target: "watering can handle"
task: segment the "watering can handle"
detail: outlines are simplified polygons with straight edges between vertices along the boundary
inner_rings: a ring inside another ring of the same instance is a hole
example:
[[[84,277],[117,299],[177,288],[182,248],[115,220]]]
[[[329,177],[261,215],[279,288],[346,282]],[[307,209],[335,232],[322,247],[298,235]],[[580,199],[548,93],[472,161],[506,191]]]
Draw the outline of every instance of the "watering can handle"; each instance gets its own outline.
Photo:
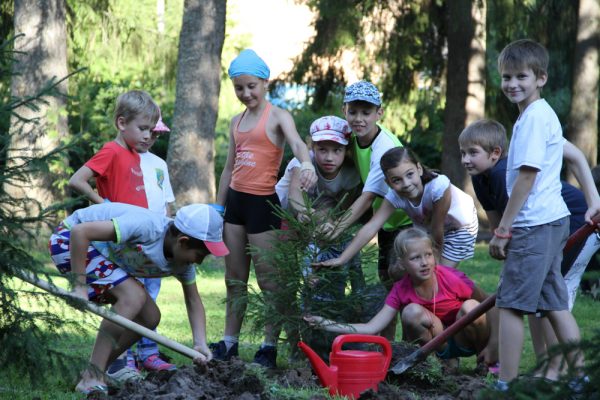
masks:
[[[333,343],[331,352],[334,353],[339,352],[342,348],[343,344],[348,343],[371,343],[380,345],[383,349],[383,354],[386,359],[385,369],[387,369],[391,360],[392,351],[390,343],[387,339],[381,336],[374,335],[358,334],[347,334],[343,335],[340,335],[336,337]]]

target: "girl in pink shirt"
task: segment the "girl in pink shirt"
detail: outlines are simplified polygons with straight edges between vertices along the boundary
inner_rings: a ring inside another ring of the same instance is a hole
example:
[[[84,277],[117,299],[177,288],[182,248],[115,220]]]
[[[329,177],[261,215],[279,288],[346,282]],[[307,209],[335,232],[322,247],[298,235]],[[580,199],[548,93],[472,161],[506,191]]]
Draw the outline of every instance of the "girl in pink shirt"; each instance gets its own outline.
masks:
[[[436,264],[432,240],[425,231],[418,228],[410,228],[399,233],[394,242],[394,247],[399,263],[393,264],[391,268],[401,268],[405,275],[395,283],[387,298],[382,309],[367,323],[356,323],[348,324],[332,321],[319,316],[306,316],[305,320],[311,325],[331,332],[348,333],[378,334],[394,317],[396,313],[400,312],[404,337],[407,341],[425,344],[441,333],[444,328],[471,310],[487,297],[465,274],[453,268]],[[437,350],[439,358],[446,359],[477,354],[479,359],[490,365],[497,363],[497,312],[494,308],[486,314],[480,317],[451,338]],[[390,271],[391,276],[398,275],[398,271]]]

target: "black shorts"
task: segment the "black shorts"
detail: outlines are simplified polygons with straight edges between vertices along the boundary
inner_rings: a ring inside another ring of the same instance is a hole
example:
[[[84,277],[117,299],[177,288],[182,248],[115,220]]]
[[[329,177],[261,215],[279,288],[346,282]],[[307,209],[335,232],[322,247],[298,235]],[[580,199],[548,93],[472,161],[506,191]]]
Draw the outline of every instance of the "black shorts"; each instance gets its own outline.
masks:
[[[393,262],[392,257],[395,257],[395,253],[393,249],[395,239],[398,233],[403,230],[411,227],[414,225],[410,224],[408,225],[402,226],[397,229],[393,231],[386,231],[381,228],[378,232],[378,245],[379,251],[378,266],[378,270],[382,270],[387,271],[388,267]]]
[[[276,229],[281,229],[281,218],[274,213],[274,206],[280,205],[279,199],[276,193],[264,196],[239,192],[229,188],[228,190],[224,220],[227,223],[245,226],[247,234],[257,234]]]

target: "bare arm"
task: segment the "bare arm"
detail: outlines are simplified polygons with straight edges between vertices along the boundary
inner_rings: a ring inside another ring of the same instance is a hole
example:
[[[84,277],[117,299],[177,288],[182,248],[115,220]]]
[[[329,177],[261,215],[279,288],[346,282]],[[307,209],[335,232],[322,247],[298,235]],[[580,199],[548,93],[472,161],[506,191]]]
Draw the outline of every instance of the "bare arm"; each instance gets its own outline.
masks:
[[[493,210],[488,210],[490,211],[485,211],[486,214],[490,225],[490,229],[493,231],[497,228],[500,222],[501,216],[497,211]]]
[[[116,241],[116,233],[112,221],[97,221],[77,224],[71,230],[70,243],[71,271],[75,276],[75,282],[73,290],[74,294],[79,297],[87,300],[86,267],[88,248],[91,241]]]
[[[387,326],[392,320],[398,311],[386,304],[369,322],[365,323],[344,324],[329,320],[319,316],[307,316],[303,318],[313,327],[331,332],[344,333],[353,333],[368,334],[372,335],[377,334]]]
[[[92,202],[96,204],[100,204],[104,202],[104,200],[93,188],[88,181],[94,177],[94,171],[88,167],[84,165],[75,172],[71,177],[68,183],[69,187],[87,198]]]
[[[351,258],[359,252],[377,233],[395,210],[394,206],[389,201],[384,200],[380,208],[370,220],[359,230],[354,238],[348,246],[338,258],[332,259],[318,263],[312,264],[317,267],[326,267],[339,266],[349,262]]]
[[[295,157],[302,163],[300,180],[303,188],[308,189],[312,187],[317,181],[317,176],[311,161],[308,148],[299,135],[292,117],[290,113],[280,109],[279,117],[280,125],[285,139],[292,151]]]
[[[530,167],[521,167],[516,180],[505,210],[498,226],[497,231],[503,235],[509,235],[511,227],[517,215],[525,203],[529,195],[537,176],[538,170]],[[510,238],[501,238],[494,236],[489,245],[490,255],[497,259],[504,259],[506,256],[505,249]]]
[[[584,194],[588,208],[585,218],[588,223],[591,223],[591,218],[598,213],[600,213],[600,198],[592,176],[591,172],[584,155],[578,148],[569,141],[565,141],[563,149],[563,157],[567,162],[571,171],[575,176]]]
[[[439,199],[433,203],[431,225],[431,233],[436,245],[440,251],[443,247],[444,241],[444,227],[447,214],[451,204],[451,185],[449,185],[440,199]]]
[[[193,348],[205,356],[202,358],[194,359],[194,362],[201,363],[208,361],[212,358],[212,354],[207,344],[206,335],[206,318],[204,306],[198,291],[196,283],[191,284],[182,284],[182,287],[189,321],[193,337]]]
[[[365,191],[355,200],[343,216],[341,217],[330,226],[329,235],[330,239],[335,239],[346,229],[358,220],[371,206],[376,197],[376,193]],[[327,233],[328,230],[326,226],[325,226],[319,230]]]
[[[232,174],[235,158],[235,143],[233,133],[233,127],[237,118],[233,118],[230,129],[228,154],[224,168],[221,174],[217,196],[216,201],[220,206],[225,206],[226,202],[227,193],[231,182]]]

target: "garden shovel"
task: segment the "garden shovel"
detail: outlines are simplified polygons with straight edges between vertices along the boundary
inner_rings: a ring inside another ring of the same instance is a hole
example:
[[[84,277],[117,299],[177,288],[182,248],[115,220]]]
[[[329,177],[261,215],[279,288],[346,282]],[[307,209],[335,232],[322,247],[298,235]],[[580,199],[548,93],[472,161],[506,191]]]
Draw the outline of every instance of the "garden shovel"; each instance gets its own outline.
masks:
[[[468,313],[457,320],[436,337],[406,357],[395,364],[390,370],[395,374],[400,374],[415,365],[426,359],[428,355],[455,334],[478,318],[494,306],[496,298],[496,293],[487,298]],[[593,218],[593,225],[586,224],[580,228],[569,237],[562,252],[566,252],[578,243],[584,240],[596,229],[596,225],[600,222],[600,214]]]
[[[165,337],[114,312],[89,301],[78,298],[69,292],[39,278],[30,272],[21,270],[15,275],[19,278],[56,296],[71,300],[82,306],[87,310],[93,313],[109,320],[123,327],[163,345],[179,353],[192,359],[203,355],[195,350]]]

